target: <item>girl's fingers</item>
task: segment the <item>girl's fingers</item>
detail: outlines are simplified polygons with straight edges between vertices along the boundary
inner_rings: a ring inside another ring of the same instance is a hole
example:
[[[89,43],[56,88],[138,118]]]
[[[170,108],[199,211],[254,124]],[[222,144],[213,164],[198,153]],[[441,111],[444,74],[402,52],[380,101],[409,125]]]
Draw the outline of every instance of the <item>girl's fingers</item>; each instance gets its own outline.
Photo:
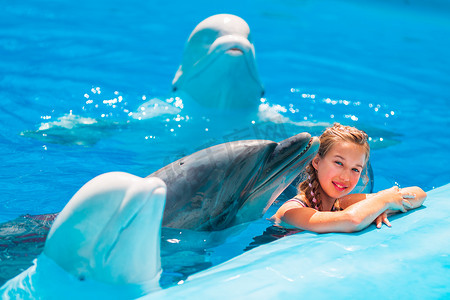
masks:
[[[380,227],[381,229],[383,222],[386,226],[391,227],[391,224],[388,219],[386,213],[382,213],[382,214],[378,216],[375,220],[376,227],[379,229]]]
[[[402,194],[403,199],[415,199],[416,197],[417,196],[413,193],[404,193],[406,194]]]
[[[404,198],[403,201],[403,206],[407,208],[412,209],[413,207],[411,203],[407,200]]]
[[[388,219],[386,215],[385,215],[383,219],[384,224],[385,224],[389,227],[391,227],[391,224]]]

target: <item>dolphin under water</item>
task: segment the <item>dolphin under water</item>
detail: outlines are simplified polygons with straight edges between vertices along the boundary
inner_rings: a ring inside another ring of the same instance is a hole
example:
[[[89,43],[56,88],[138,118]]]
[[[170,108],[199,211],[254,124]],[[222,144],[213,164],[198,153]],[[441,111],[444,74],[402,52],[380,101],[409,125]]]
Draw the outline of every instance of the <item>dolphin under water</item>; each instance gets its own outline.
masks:
[[[113,135],[119,129],[135,126],[136,121],[147,120],[165,121],[168,116],[177,116],[184,109],[189,107],[189,114],[196,114],[200,105],[204,109],[211,108],[220,114],[223,109],[243,109],[246,113],[250,110],[257,114],[260,101],[264,91],[256,65],[254,46],[250,34],[250,29],[247,23],[240,17],[229,14],[220,14],[211,16],[200,22],[192,32],[186,43],[179,68],[176,72],[172,82],[172,94],[170,99],[153,98],[134,109],[127,105],[129,101],[121,101],[122,97],[115,94],[110,96],[115,101],[113,114],[118,116],[108,118],[100,117],[111,110],[110,102],[104,100],[104,93],[99,97],[99,90],[92,89],[95,93],[88,95],[90,104],[86,105],[84,97],[81,105],[89,111],[89,107],[96,107],[94,113],[98,113],[97,107],[101,108],[101,113],[97,115],[87,114],[79,115],[70,113],[58,117],[54,117],[55,121],[42,122],[37,130],[28,130],[21,132],[21,136],[33,138],[52,143],[92,146],[105,137]],[[179,97],[190,100],[188,105],[172,100]]]
[[[205,107],[220,108],[241,108],[256,107],[264,93],[264,89],[258,74],[255,58],[255,51],[248,24],[240,17],[229,14],[218,14],[207,18],[196,26],[187,41],[180,66],[174,77],[172,84],[173,91],[183,91],[190,95],[195,101]]]
[[[261,217],[276,198],[302,171],[318,150],[318,138],[306,133],[302,133],[278,143],[264,140],[254,140],[230,142],[205,149],[183,158],[151,174],[148,179],[157,178],[167,186],[166,208],[153,216],[152,212],[147,213],[147,217],[156,220],[164,215],[163,226],[202,230],[219,230],[256,219]],[[122,275],[104,278],[105,263],[110,261],[111,255],[118,256],[117,249],[127,250],[139,245],[134,242],[134,233],[129,236],[125,234],[130,228],[129,224],[135,216],[141,216],[139,207],[132,207],[127,215],[122,215],[128,204],[116,204],[123,198],[127,199],[135,194],[145,199],[144,193],[136,194],[140,181],[133,175],[129,178],[123,173],[115,173],[108,175],[103,175],[86,184],[72,199],[56,219],[45,244],[43,258],[39,261],[48,261],[48,256],[62,268],[79,279],[89,278],[110,284],[122,280]],[[29,274],[40,273],[35,265],[32,270],[12,281],[23,280],[30,281]],[[142,225],[140,230],[157,236],[159,248],[160,234],[146,228],[151,223]],[[44,215],[34,220],[42,219],[50,223],[54,215],[47,219]],[[9,291],[12,285],[7,282],[3,291]],[[123,241],[121,248],[111,245]],[[105,227],[102,229],[96,228],[88,229],[92,225]],[[122,180],[134,185],[121,184]],[[120,233],[124,233],[123,238],[119,238]],[[22,232],[25,236],[31,232]],[[85,235],[97,235],[91,238]],[[110,220],[105,223],[104,218]]]

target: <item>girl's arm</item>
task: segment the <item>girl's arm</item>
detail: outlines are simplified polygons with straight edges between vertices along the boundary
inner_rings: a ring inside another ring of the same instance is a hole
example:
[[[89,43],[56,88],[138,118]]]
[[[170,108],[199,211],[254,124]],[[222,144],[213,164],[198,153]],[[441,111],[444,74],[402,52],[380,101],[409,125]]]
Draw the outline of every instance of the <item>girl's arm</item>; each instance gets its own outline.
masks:
[[[412,205],[412,209],[418,208],[422,205],[426,198],[426,193],[419,187],[415,186],[411,187],[403,188],[399,190],[402,193],[403,197],[407,199]],[[365,199],[364,194],[352,194],[340,199],[339,205],[344,209],[355,203]],[[381,228],[383,222],[390,227],[391,225],[387,217],[399,211],[387,210],[381,214],[375,219],[375,223],[377,228]],[[377,194],[367,194],[367,198]]]
[[[408,187],[400,189],[401,194],[402,193],[403,197],[407,199],[412,205],[412,208],[408,208],[410,209],[414,209],[420,207],[426,199],[427,195],[420,187],[414,186],[412,187]]]
[[[413,209],[421,206],[426,198],[427,196],[426,194],[421,188],[417,187],[407,187],[409,188],[405,188],[401,189],[401,191],[404,195],[409,200],[413,207]],[[388,210],[384,212],[381,215],[376,218],[375,223],[377,228],[381,228],[382,224],[384,222],[387,226],[391,227],[391,225],[388,219],[388,215],[396,213],[396,211],[392,211]]]
[[[352,197],[353,201],[345,202],[349,204],[343,211],[333,212],[323,212],[317,211],[311,208],[287,207],[280,207],[273,219],[282,221],[299,228],[320,233],[333,232],[352,232],[359,231],[366,227],[376,219],[380,214],[389,209],[395,211],[399,210],[405,212],[406,208],[412,209],[413,205],[405,198],[396,186],[392,188],[369,196],[360,193]]]
[[[399,189],[399,191],[413,206],[409,209],[414,209],[420,207],[426,199],[427,195],[420,187],[415,186]],[[378,194],[389,190],[385,190],[379,192],[375,194],[350,194],[340,199],[339,200],[339,207],[344,209],[358,202],[374,196]],[[391,211],[391,213],[395,213],[399,211]]]

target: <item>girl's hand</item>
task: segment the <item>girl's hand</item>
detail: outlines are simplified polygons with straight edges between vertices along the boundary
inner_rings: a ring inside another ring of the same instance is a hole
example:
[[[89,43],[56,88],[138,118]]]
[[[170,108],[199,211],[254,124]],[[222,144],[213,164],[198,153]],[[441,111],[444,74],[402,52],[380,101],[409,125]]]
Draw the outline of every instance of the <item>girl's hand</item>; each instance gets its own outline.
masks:
[[[411,192],[407,192],[402,190],[400,190],[401,193],[403,198],[408,200],[409,203],[409,200],[415,200],[416,198],[416,194]]]
[[[383,223],[387,225],[389,227],[391,227],[391,223],[389,221],[387,217],[387,213],[385,212],[384,212],[378,216],[375,220],[375,223],[377,228],[381,228],[382,224]]]
[[[389,208],[393,210],[399,210],[403,212],[407,212],[407,209],[412,209],[413,205],[407,200],[407,198],[413,196],[411,193],[402,193],[398,186],[393,186],[392,188],[385,190],[381,192],[386,198],[384,198],[388,201],[389,205]]]

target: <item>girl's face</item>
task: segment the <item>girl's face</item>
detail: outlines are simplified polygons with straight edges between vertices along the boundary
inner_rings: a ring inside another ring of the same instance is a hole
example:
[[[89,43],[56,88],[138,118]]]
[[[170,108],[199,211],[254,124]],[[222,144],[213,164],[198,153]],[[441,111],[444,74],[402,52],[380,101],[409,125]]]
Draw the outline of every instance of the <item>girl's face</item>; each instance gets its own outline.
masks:
[[[350,193],[357,184],[364,166],[365,158],[365,152],[363,146],[350,142],[342,142],[338,143],[335,143],[324,157],[316,156],[313,160],[313,166],[317,171],[318,179],[324,195],[323,196],[333,199],[333,200],[344,196]],[[323,201],[327,199],[322,199]]]

